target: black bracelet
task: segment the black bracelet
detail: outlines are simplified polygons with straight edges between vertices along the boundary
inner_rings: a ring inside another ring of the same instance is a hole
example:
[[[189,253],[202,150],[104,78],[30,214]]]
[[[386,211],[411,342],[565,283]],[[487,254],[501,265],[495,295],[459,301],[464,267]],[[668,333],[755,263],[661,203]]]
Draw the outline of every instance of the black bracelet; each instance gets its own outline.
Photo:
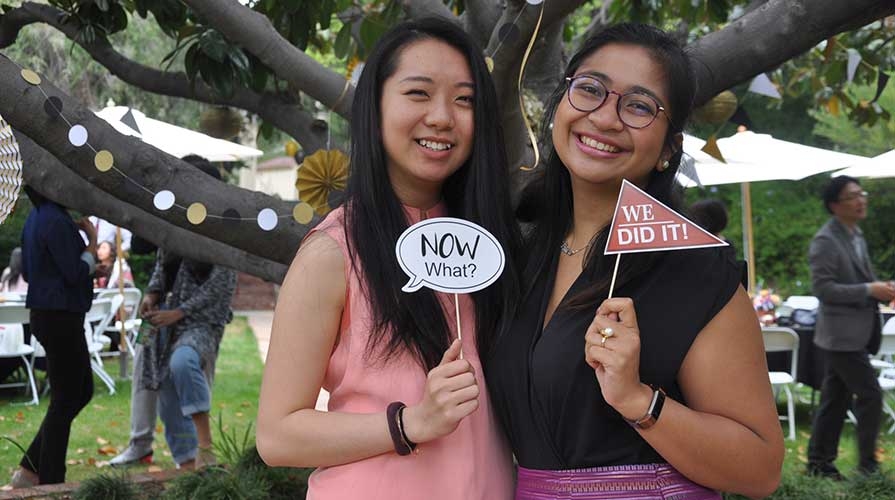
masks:
[[[404,425],[403,416],[404,411],[407,407],[405,405],[398,410],[397,421],[398,419],[399,429],[404,443],[408,446],[411,451],[415,450],[417,443],[410,440],[406,433]]]
[[[389,404],[386,412],[389,431],[395,451],[398,455],[405,456],[411,453],[413,449],[410,445],[405,442],[401,427],[400,414],[406,406],[403,402],[396,401]]]

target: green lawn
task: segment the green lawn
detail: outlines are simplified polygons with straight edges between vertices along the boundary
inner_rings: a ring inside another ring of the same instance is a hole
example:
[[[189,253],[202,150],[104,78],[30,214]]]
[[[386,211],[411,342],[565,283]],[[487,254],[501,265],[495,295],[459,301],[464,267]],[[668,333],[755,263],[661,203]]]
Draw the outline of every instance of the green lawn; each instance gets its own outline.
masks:
[[[244,317],[237,317],[226,329],[217,364],[212,407],[216,443],[220,442],[217,420],[220,416],[224,432],[242,436],[247,426],[254,425],[263,365],[258,353],[257,343]],[[67,481],[78,481],[97,474],[114,454],[128,445],[131,381],[117,381],[115,395],[110,395],[105,385],[95,376],[95,389],[93,399],[74,421],[67,457]],[[8,438],[25,447],[30,443],[47,408],[48,397],[42,397],[39,406],[24,406],[19,403],[28,400],[20,389],[3,389],[0,393],[0,436]],[[3,439],[0,443],[0,484],[5,484],[21,458],[22,454],[15,445]],[[153,470],[157,467],[168,469],[174,465],[159,423],[157,429]],[[118,375],[118,359],[113,357],[106,359],[106,371],[114,377]],[[148,466],[133,466],[132,471],[144,471]]]
[[[804,473],[807,446],[810,430],[810,389],[803,388],[798,391],[797,422],[797,441],[786,441],[787,453],[784,468],[783,484],[771,498],[779,500],[832,500],[837,499],[883,500],[895,498],[895,434],[885,433],[891,422],[885,417],[878,453],[885,475],[863,479],[855,474],[856,452],[853,426],[846,422],[840,446],[840,458],[836,465],[851,479],[842,483],[807,477]],[[262,366],[254,337],[244,318],[238,317],[228,328],[223,341],[215,378],[213,419],[222,418],[224,432],[241,437],[249,425],[253,425],[257,409],[257,398],[261,380]],[[67,479],[76,482],[105,470],[104,464],[111,456],[102,454],[101,449],[107,445],[119,450],[128,444],[130,382],[119,381],[117,394],[111,397],[97,378],[94,399],[74,422],[68,457],[69,463]],[[29,443],[46,409],[47,401],[44,397],[38,407],[16,405],[26,399],[21,391],[5,390],[0,395],[0,436],[6,436],[25,446]],[[22,455],[9,441],[0,441],[0,484],[4,484]],[[158,433],[156,441],[155,467],[172,468],[173,463],[162,435]],[[117,359],[107,360],[107,372],[117,374]],[[147,470],[147,466],[136,466],[133,471]],[[216,429],[215,443],[222,442]],[[743,497],[728,495],[727,499],[739,499]],[[781,411],[786,411],[781,401]]]

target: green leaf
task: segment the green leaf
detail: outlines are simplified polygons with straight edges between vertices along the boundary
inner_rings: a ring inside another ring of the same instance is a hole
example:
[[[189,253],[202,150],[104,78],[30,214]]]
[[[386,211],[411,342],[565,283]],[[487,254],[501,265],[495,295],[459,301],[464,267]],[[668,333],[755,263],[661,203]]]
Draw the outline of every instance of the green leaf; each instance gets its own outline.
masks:
[[[377,41],[385,32],[387,28],[379,17],[374,15],[369,15],[362,20],[360,28],[360,35],[361,45],[363,46],[365,53],[369,53]]]
[[[334,46],[334,53],[336,57],[341,59],[346,57],[349,55],[349,51],[351,47],[351,24],[345,24],[337,34]]]
[[[216,32],[209,30],[199,37],[199,45],[204,53],[209,57],[219,63],[223,63],[225,59],[228,47],[227,43]]]

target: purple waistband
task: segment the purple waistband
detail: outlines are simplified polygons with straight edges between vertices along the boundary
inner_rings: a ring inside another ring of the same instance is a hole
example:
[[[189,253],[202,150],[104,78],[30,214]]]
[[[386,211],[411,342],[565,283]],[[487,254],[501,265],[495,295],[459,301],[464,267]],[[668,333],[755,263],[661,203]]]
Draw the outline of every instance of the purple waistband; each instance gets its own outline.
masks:
[[[536,470],[519,467],[515,500],[558,500],[563,499],[586,500],[595,499],[656,500],[720,500],[722,496],[717,492],[699,485],[689,480],[668,464],[633,465],[563,470]]]

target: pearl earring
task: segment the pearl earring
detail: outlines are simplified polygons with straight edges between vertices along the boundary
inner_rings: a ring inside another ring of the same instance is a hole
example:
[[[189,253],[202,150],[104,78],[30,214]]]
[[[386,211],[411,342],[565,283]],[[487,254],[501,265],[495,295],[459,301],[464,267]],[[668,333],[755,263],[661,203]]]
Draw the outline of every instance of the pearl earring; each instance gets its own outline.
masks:
[[[660,172],[662,172],[666,170],[669,166],[669,162],[670,161],[666,160],[662,162],[662,164],[656,169]]]

